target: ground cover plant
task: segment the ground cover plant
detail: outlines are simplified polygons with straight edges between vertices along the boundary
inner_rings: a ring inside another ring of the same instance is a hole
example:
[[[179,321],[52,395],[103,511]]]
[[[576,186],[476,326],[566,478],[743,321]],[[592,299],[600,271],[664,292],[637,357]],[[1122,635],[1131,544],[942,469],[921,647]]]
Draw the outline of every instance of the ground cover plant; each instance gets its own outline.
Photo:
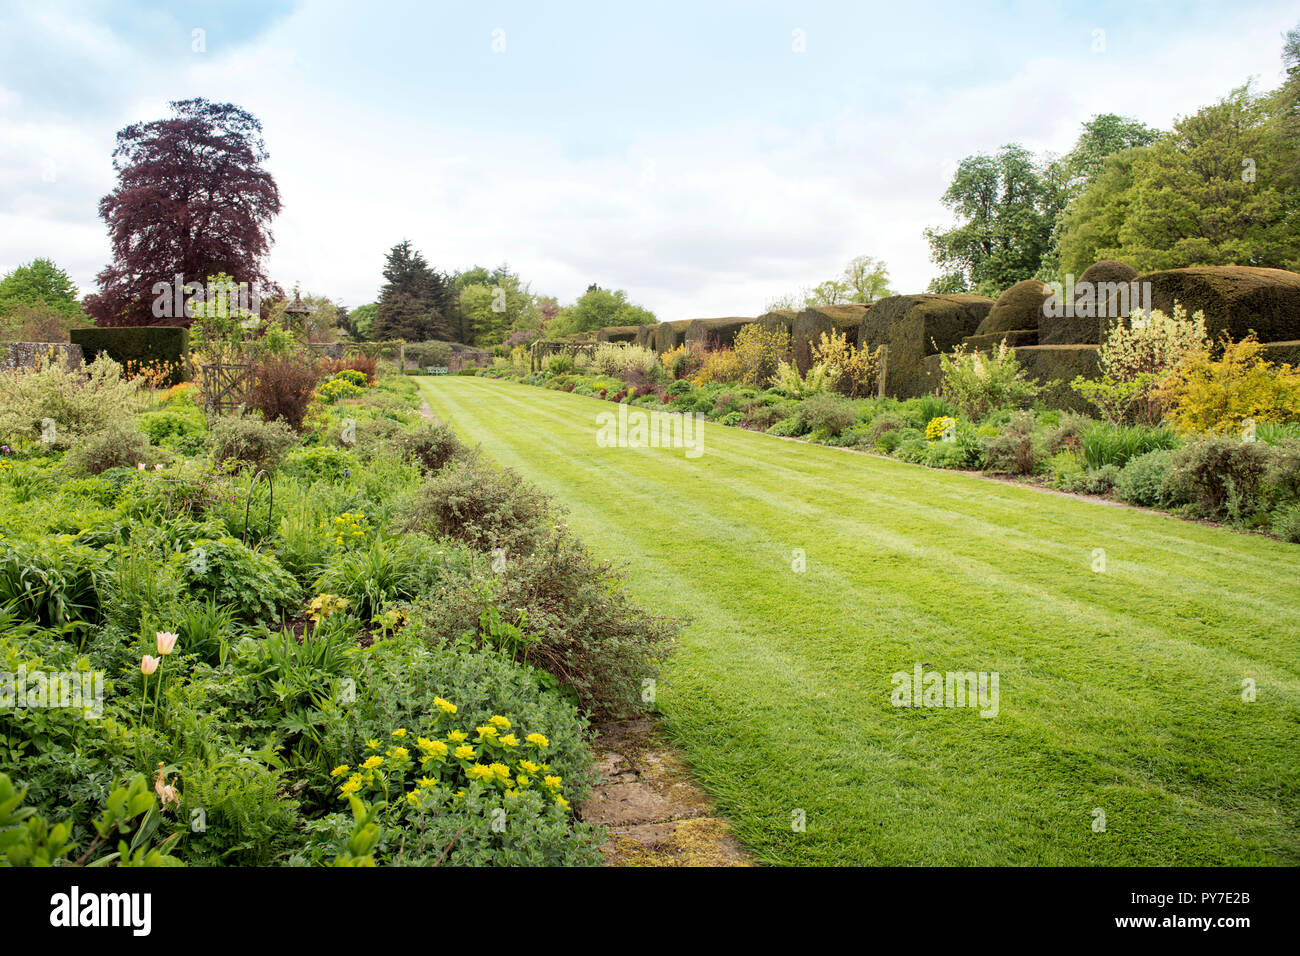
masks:
[[[254,406],[223,416],[205,416],[196,385],[158,391],[121,377],[108,359],[98,359],[87,378],[53,367],[0,375],[0,388],[21,400],[7,407],[0,439],[0,660],[6,705],[0,712],[0,840],[7,862],[115,865],[586,865],[601,862],[602,832],[575,815],[591,784],[590,720],[642,712],[641,691],[673,644],[678,625],[629,601],[617,573],[557,529],[563,510],[517,476],[504,475],[445,426],[421,418],[413,380],[375,375],[374,362],[315,363],[292,350],[259,365]],[[471,521],[464,517],[463,490],[479,491]],[[59,686],[78,689],[59,705]]]
[[[688,459],[680,449],[597,446],[594,421],[603,404],[585,396],[478,377],[420,379],[430,406],[465,438],[569,506],[568,526],[598,553],[625,560],[631,593],[659,611],[692,618],[658,686],[658,711],[706,787],[759,862],[791,864],[1295,864],[1300,861],[1300,770],[1291,756],[1299,695],[1300,605],[1293,592],[1296,545],[1172,517],[810,443],[794,445],[746,430],[706,425],[704,455]],[[967,709],[893,707],[891,674],[924,670],[1000,673],[1000,707],[994,720]],[[894,402],[885,434],[915,432],[905,443],[927,444],[922,418],[954,417],[952,408]],[[1036,414],[1046,452],[1070,456],[1085,420]],[[1170,468],[1234,477],[1247,472],[1198,457]]]

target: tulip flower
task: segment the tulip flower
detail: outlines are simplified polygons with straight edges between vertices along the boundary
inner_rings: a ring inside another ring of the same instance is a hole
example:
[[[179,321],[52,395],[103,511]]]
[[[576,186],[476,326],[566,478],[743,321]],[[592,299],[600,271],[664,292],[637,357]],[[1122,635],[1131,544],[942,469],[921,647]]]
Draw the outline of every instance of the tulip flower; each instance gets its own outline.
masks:
[[[147,676],[152,674],[157,670],[160,660],[147,654],[141,658],[140,668],[143,674]]]
[[[171,653],[177,641],[178,637],[177,633],[159,631],[161,632],[156,632],[156,644],[159,655],[166,656]]]
[[[144,462],[139,462],[137,466],[139,471],[143,471],[147,468]]]

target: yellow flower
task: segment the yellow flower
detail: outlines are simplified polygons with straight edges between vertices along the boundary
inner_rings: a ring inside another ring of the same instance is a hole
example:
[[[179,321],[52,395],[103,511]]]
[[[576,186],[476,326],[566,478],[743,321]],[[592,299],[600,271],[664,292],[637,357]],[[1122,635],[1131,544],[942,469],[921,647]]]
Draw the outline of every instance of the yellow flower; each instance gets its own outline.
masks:
[[[509,779],[509,768],[504,764],[498,762],[490,764],[490,768],[497,777],[504,781]]]
[[[371,739],[366,741],[366,747],[370,749],[377,749],[380,745],[378,741],[379,740]]]
[[[496,738],[498,732],[496,727],[488,725],[477,727],[478,738],[480,741],[486,738]]]
[[[455,749],[454,754],[455,757],[461,759],[471,759],[475,757],[476,753],[473,747],[467,744],[462,744]]]
[[[383,758],[378,755],[372,755],[363,762],[362,767],[367,770],[373,770],[383,765]]]
[[[405,747],[397,747],[390,751],[389,756],[395,759],[401,759],[407,757],[409,752]]]
[[[489,719],[489,723],[501,729],[507,730],[511,728],[511,722],[503,716],[495,715]]]
[[[529,774],[536,774],[540,769],[538,765],[528,760],[522,760],[519,765],[522,770]]]
[[[338,777],[347,773],[351,768],[347,765],[341,765],[331,770],[331,777]]]
[[[391,732],[393,737],[402,738],[407,735],[407,731],[403,728],[399,728]]]
[[[345,796],[355,793],[361,788],[361,779],[359,775],[353,774],[340,788],[340,792]]]
[[[455,714],[457,711],[457,707],[448,701],[439,697],[434,697],[434,704],[442,711],[449,714]]]
[[[420,796],[418,791],[413,790],[408,792],[406,796],[408,803],[418,807],[420,804]]]
[[[540,748],[545,748],[549,746],[549,741],[542,735],[537,733],[533,733],[526,736],[526,741]]]
[[[561,777],[553,775],[546,775],[543,780],[543,785],[549,789],[558,789],[562,783]]]
[[[570,803],[562,796],[557,795],[555,798],[555,802],[565,810],[569,809]]]
[[[438,781],[434,778],[424,777],[417,781],[419,788],[424,789],[434,788],[438,785]]]
[[[494,776],[494,772],[491,767],[480,764],[475,764],[467,769],[467,775],[472,779],[477,779],[482,780]]]
[[[430,740],[422,737],[417,739],[417,744],[422,751],[431,757],[444,757],[448,752],[448,748],[446,744],[441,741]]]
[[[518,786],[522,788],[528,786],[530,782],[530,778],[523,773],[517,775],[516,779]]]
[[[518,741],[514,734],[507,734],[499,738],[499,742],[503,745],[509,747],[514,747],[518,745]]]
[[[448,739],[456,743],[460,743],[466,740],[467,734],[461,731],[457,730],[456,731],[452,731],[447,734]]]

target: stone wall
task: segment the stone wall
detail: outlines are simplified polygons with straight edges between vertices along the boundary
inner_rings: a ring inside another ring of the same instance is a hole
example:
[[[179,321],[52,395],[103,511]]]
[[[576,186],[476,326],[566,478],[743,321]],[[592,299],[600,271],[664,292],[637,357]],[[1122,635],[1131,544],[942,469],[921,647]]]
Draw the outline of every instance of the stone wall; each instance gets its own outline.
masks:
[[[70,369],[81,370],[84,365],[84,359],[81,346],[72,343],[24,342],[16,342],[0,345],[5,351],[0,357],[0,370],[7,371],[35,366],[40,358],[47,356],[61,356]]]

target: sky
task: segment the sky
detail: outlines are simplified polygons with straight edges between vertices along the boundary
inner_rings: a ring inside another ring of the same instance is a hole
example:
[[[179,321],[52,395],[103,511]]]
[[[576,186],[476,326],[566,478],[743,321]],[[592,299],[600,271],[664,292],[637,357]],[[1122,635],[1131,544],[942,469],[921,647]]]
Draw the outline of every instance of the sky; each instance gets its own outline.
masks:
[[[283,204],[269,266],[276,281],[355,306],[375,300],[387,249],[405,238],[445,271],[507,263],[539,292],[570,303],[591,283],[623,290],[662,319],[759,314],[771,299],[836,276],[856,254],[885,260],[896,292],[922,292],[936,272],[922,230],[952,223],[940,199],[960,158],[1016,141],[1039,154],[1067,152],[1088,117],[1111,111],[1163,128],[1252,79],[1264,90],[1280,84],[1283,34],[1300,23],[1296,0],[1249,2],[761,2],[355,2],[268,0],[67,2],[0,2],[0,275],[38,255],[54,259],[88,294],[110,251],[97,203],[114,185],[111,155],[118,128],[167,115],[169,101],[199,96],[239,105],[259,117]]]

